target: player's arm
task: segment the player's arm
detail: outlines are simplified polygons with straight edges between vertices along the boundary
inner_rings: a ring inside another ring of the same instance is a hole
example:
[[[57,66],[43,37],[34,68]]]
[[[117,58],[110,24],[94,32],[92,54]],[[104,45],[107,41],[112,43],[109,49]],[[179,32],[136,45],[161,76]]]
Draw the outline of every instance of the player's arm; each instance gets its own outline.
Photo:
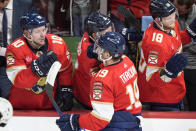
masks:
[[[187,26],[188,27],[184,30],[186,31],[181,31],[181,39],[183,44],[187,44],[191,42],[191,38],[195,40],[196,38],[196,17],[191,24]]]
[[[146,68],[145,77],[146,75],[146,80],[153,88],[155,82],[157,87],[157,83],[158,84],[161,86],[166,84],[160,77],[160,72],[164,67],[164,63],[165,59],[166,59],[163,51],[162,51],[163,49],[158,45],[152,45],[154,46],[150,46],[145,50],[143,51],[142,49],[142,55],[144,56],[142,60],[141,59],[140,64],[139,71],[144,73],[144,69]],[[142,61],[143,59],[143,63],[141,63]]]
[[[43,54],[38,58],[32,61],[30,65],[26,65],[26,61],[23,55],[25,54],[20,54],[20,50],[16,49],[16,50],[10,46],[10,48],[8,48],[6,53],[7,63],[8,63],[7,66],[6,72],[7,70],[8,77],[16,87],[21,88],[32,88],[35,84],[40,78],[41,77],[46,77],[47,74],[51,66],[54,62],[54,61],[58,60],[56,55],[54,52],[50,51],[46,54]]]
[[[32,88],[34,85],[39,79],[39,77],[33,73],[30,66],[27,66],[23,58],[20,53],[21,51],[19,49],[17,50],[11,46],[8,46],[6,54],[7,64],[6,71],[9,79],[15,87],[22,88]]]
[[[146,67],[146,79],[151,86],[153,87],[155,82],[156,84],[156,88],[158,83],[159,86],[163,86],[167,83],[172,81],[172,79],[176,78],[180,72],[184,69],[187,63],[187,57],[183,54],[181,54],[177,53],[172,56],[169,59],[165,57],[164,50],[165,49],[158,47],[160,46],[152,46],[154,47],[150,47],[150,49],[143,55],[145,55]],[[140,70],[141,72],[141,69]]]
[[[91,98],[91,102],[93,109],[90,113],[83,115],[79,117],[79,122],[80,128],[88,129],[93,130],[99,130],[105,128],[110,122],[114,113],[114,109],[113,104],[114,98],[110,88],[105,84],[99,81],[95,81],[92,85]],[[101,71],[103,71],[102,69]]]
[[[89,113],[84,115],[72,114],[66,114],[62,117],[56,121],[57,125],[61,128],[59,129],[70,129],[75,130],[73,129],[78,129],[83,128],[81,129],[95,130],[99,130],[104,128],[108,125],[111,120],[114,113],[113,103],[113,96],[111,90],[112,89],[110,89],[100,81],[96,81],[91,85],[93,85],[91,93],[91,102],[93,106],[93,110]]]

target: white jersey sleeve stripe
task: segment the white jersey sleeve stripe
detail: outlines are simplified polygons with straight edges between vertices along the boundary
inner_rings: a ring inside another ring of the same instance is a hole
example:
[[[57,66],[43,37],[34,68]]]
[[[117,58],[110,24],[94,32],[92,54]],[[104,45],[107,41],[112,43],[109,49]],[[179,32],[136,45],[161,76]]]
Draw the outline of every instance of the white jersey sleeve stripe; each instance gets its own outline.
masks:
[[[14,82],[15,78],[18,73],[19,72],[24,69],[26,69],[26,66],[16,66],[6,69],[6,72],[9,79],[12,83]]]
[[[114,108],[112,103],[104,102],[91,101],[93,109],[92,114],[93,115],[99,119],[109,121],[111,120],[114,113]]]

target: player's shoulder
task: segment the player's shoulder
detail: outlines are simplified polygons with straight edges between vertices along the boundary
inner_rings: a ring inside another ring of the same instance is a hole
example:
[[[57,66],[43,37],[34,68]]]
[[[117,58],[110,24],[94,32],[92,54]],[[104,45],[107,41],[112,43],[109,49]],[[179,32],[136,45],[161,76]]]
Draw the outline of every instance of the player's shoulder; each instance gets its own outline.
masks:
[[[49,45],[51,44],[60,45],[58,46],[63,45],[65,44],[65,43],[64,39],[61,37],[57,35],[53,34],[46,34],[46,38],[48,41]]]
[[[17,49],[25,48],[26,44],[27,44],[25,38],[23,36],[18,38],[8,45],[8,48],[12,48]]]
[[[145,34],[142,41],[142,47],[145,48],[143,47],[150,48],[156,46],[156,47],[160,47],[164,46],[164,44],[166,41],[167,43],[169,38],[167,34],[160,30],[153,27],[153,22],[150,27],[146,29],[148,30],[145,31]]]
[[[63,50],[68,48],[64,40],[64,39],[57,35],[51,34],[46,34],[46,38],[48,42],[49,49],[53,50],[53,51],[57,50],[55,51],[60,52],[65,51]]]
[[[24,37],[20,37],[14,41],[9,45],[8,45],[6,53],[11,52],[16,55],[21,55],[25,52],[23,51],[27,52],[27,50],[28,46]]]

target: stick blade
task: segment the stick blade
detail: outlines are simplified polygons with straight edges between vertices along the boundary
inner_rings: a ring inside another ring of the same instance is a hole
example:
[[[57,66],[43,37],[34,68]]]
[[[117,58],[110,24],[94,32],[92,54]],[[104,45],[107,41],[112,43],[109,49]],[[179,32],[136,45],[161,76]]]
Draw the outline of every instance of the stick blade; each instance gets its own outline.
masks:
[[[140,32],[141,31],[140,26],[140,22],[139,21],[132,12],[128,10],[125,6],[121,5],[120,4],[117,8],[117,9],[121,15],[123,15],[127,21],[129,25],[130,26],[134,28],[138,31]]]

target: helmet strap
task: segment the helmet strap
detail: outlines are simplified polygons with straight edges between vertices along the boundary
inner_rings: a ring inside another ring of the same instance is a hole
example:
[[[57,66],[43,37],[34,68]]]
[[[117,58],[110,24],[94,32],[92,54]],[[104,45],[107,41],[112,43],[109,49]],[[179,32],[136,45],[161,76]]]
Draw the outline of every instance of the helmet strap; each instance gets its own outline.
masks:
[[[108,66],[106,62],[112,59],[112,56],[108,57],[110,58],[104,59],[102,57],[102,53],[100,56],[100,60],[103,62],[104,66]]]
[[[24,33],[23,35],[27,40],[33,43],[35,44],[33,45],[37,45],[37,42],[34,41],[32,35],[32,31],[30,30],[28,30],[30,34],[30,38],[28,38]]]
[[[159,21],[159,23],[156,20],[153,21],[156,23],[156,24],[159,27],[160,30],[162,30],[163,32],[167,32],[167,30],[164,29],[162,21],[161,21],[161,18],[158,18]],[[159,24],[159,23],[161,23]]]
[[[104,66],[108,66],[107,63],[107,61],[111,60],[112,58],[111,54],[110,57],[106,59],[103,59],[103,53],[105,52],[103,48],[102,50],[102,53],[100,53],[100,57],[99,57],[102,62],[103,62]]]

